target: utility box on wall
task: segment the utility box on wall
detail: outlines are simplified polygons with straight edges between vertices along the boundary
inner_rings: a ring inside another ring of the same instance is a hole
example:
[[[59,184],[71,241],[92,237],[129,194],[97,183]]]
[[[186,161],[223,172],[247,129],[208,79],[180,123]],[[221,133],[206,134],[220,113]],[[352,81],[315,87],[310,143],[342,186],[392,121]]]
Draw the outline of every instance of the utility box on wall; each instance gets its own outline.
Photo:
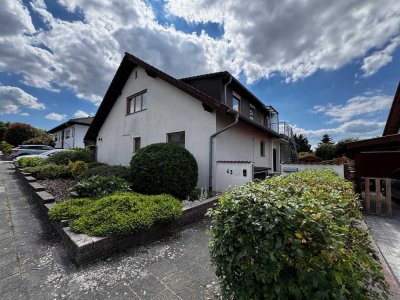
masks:
[[[242,185],[248,182],[253,180],[253,171],[254,163],[250,161],[217,161],[216,172],[216,191],[224,192],[229,186]]]

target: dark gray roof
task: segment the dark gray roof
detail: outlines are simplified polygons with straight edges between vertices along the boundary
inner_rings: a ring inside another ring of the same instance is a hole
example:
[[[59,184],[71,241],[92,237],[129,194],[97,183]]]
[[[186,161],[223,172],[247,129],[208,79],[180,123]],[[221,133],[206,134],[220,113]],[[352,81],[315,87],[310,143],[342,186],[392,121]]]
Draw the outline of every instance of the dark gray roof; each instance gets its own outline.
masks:
[[[53,133],[61,130],[74,124],[76,124],[90,126],[94,117],[85,117],[83,118],[78,118],[70,119],[67,121],[47,131],[50,133]]]

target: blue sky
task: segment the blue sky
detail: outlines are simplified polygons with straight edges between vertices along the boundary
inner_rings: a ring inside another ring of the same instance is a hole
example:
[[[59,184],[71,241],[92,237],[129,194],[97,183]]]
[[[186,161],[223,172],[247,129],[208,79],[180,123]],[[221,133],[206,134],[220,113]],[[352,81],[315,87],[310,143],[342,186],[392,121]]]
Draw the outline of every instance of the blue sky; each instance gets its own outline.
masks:
[[[305,134],[313,145],[317,144],[323,133],[329,133],[335,141],[348,137],[364,138],[381,135],[400,77],[400,2],[396,0],[368,1],[337,1],[327,5],[315,0],[297,2],[256,0],[242,3],[232,0],[216,2],[209,0],[151,0],[121,0],[113,4],[105,0],[3,0],[4,4],[0,16],[0,120],[26,122],[44,129],[49,129],[70,118],[94,114],[126,50],[177,78],[227,69],[268,105],[272,105],[280,112],[280,120],[289,122],[297,131]]]

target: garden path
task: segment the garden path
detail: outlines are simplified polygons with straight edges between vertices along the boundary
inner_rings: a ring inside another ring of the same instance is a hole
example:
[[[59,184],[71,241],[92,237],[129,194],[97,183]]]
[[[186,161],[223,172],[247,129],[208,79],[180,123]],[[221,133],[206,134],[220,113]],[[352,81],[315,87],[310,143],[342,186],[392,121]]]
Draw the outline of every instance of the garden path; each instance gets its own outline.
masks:
[[[0,162],[0,300],[17,299],[209,299],[213,299],[218,290],[217,279],[210,264],[208,247],[209,237],[205,234],[210,222],[205,220],[187,227],[183,230],[157,242],[121,253],[110,258],[77,269],[71,262],[59,239],[42,219],[38,209],[23,192],[11,164],[7,162]]]

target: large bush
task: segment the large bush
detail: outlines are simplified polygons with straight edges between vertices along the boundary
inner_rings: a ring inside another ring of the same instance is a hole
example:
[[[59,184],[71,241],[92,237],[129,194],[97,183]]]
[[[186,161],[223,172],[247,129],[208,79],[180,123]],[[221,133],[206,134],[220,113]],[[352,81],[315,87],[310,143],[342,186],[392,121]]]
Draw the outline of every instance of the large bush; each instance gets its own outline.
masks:
[[[68,165],[71,171],[73,177],[76,178],[85,171],[89,169],[89,168],[88,164],[82,161],[78,160],[73,162],[71,161],[70,160]]]
[[[33,167],[24,168],[25,172],[31,173],[35,178],[40,180],[45,179],[67,178],[68,178],[72,177],[70,169],[66,166],[53,164],[54,163],[47,163],[49,164],[40,165]]]
[[[0,151],[1,151],[8,154],[12,152],[12,150],[14,147],[14,146],[4,141],[0,142]]]
[[[18,164],[21,168],[32,167],[33,167],[45,164],[46,163],[46,159],[39,157],[22,157],[18,160]]]
[[[4,136],[4,140],[13,145],[16,146],[20,145],[25,141],[29,139],[34,138],[36,134],[36,130],[31,125],[23,123],[13,123],[9,125],[5,131]]]
[[[327,144],[322,144],[317,147],[315,151],[315,156],[325,161],[327,160],[331,160],[336,157],[336,148],[334,144],[333,144],[325,143]]]
[[[125,179],[129,179],[129,168],[124,166],[116,166],[104,165],[104,164],[99,166],[95,166],[83,172],[78,176],[78,180],[81,180],[89,178],[96,175],[105,176],[114,176],[119,177]],[[92,164],[89,164],[89,168],[90,166]]]
[[[167,143],[151,144],[143,148],[132,158],[130,165],[132,183],[135,191],[146,194],[161,194],[166,193],[182,199],[186,197],[196,186],[198,177],[198,168],[196,160],[190,152],[183,147],[176,145]]]
[[[58,204],[49,211],[49,216],[51,220],[57,220],[68,219],[72,220],[69,224],[72,231],[78,233],[84,233],[93,236],[107,236],[113,234],[122,235],[126,235],[150,228],[153,224],[162,224],[171,222],[177,219],[182,213],[182,206],[180,202],[171,196],[165,195],[150,196],[131,193],[123,193],[106,196],[97,200],[89,199],[71,199]]]
[[[94,162],[93,161],[93,159],[88,152],[84,149],[75,149],[73,150],[56,152],[47,159],[49,163],[53,163],[59,165],[68,165],[70,161],[73,162],[78,161],[82,161],[86,163]]]
[[[220,279],[223,295],[228,299],[381,299],[387,289],[379,262],[374,259],[374,252],[369,242],[368,233],[359,228],[358,221],[361,217],[359,205],[350,182],[346,182],[330,170],[306,170],[283,177],[279,176],[259,182],[249,183],[226,194],[221,199],[217,208],[209,213],[212,218],[212,232],[211,253],[212,261],[216,266],[216,273]]]
[[[80,181],[73,186],[69,191],[72,198],[98,198],[110,194],[117,192],[126,192],[130,191],[130,184],[125,180],[121,178],[113,176],[93,176],[89,178]]]

